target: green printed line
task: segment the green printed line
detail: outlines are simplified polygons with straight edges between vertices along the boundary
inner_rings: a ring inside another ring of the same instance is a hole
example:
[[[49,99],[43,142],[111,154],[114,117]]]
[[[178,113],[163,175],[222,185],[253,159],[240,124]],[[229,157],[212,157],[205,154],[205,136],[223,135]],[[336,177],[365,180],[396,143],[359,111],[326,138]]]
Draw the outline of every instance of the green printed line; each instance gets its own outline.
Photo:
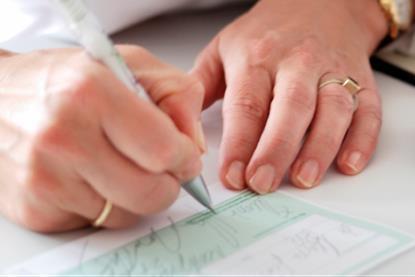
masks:
[[[306,213],[300,213],[302,214],[295,215],[295,216],[277,224],[272,226],[269,228],[258,233],[254,235],[254,238],[259,239],[267,235],[271,232],[284,226],[290,224],[290,225],[295,223],[299,221],[300,220],[304,219],[310,215]]]
[[[201,222],[221,213],[225,212],[231,208],[253,198],[257,195],[249,191],[245,191],[230,199],[223,202],[216,207],[214,207],[216,214],[215,214],[210,211],[204,211],[190,217],[187,221],[188,224],[193,224]]]
[[[197,273],[207,266],[257,242],[267,236],[273,235],[277,230],[281,230],[313,215],[319,215],[323,217],[366,229],[381,235],[390,235],[401,238],[395,246],[398,247],[405,244],[407,237],[383,227],[329,211],[281,193],[276,193],[260,196],[249,191],[245,191],[223,202],[216,207],[216,214],[204,211],[174,223],[130,242],[125,245],[85,262],[79,266],[71,269],[61,274],[90,275],[100,274],[109,275],[172,275]],[[379,256],[372,257],[365,263],[374,261],[383,254],[379,252]]]

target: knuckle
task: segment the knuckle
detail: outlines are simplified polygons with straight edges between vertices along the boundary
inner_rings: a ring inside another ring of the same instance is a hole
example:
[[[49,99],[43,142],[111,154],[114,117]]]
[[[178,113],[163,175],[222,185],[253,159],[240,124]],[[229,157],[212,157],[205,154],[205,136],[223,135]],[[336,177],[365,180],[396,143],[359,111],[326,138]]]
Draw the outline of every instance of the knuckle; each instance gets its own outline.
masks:
[[[377,107],[374,106],[363,108],[359,110],[357,116],[364,118],[367,118],[373,125],[372,129],[376,129],[376,130],[380,129],[382,122],[382,116],[381,109]]]
[[[27,228],[34,231],[45,231],[45,226],[43,226],[42,220],[39,220],[40,216],[40,215],[37,209],[36,209],[31,205],[24,201],[22,201],[18,206],[16,209],[16,218],[18,222],[18,223]]]
[[[224,115],[234,115],[241,116],[250,120],[254,122],[262,121],[266,118],[268,113],[268,109],[267,105],[256,96],[253,94],[244,93],[240,93],[233,99],[229,106],[224,108]]]
[[[268,62],[274,53],[275,49],[279,44],[279,38],[275,32],[269,31],[264,35],[258,38],[252,40],[250,44],[249,43],[248,54],[249,64],[253,66],[261,66],[268,63]]]
[[[119,44],[121,45],[117,45],[117,48],[122,55],[128,58],[129,57],[133,57],[138,58],[149,57],[153,55],[148,51],[148,50],[141,46],[130,44]]]
[[[291,153],[297,147],[293,140],[289,138],[286,136],[280,135],[276,135],[272,140],[272,144],[271,149],[274,149],[275,152],[277,148],[278,150],[278,152],[285,153]],[[269,155],[271,155],[274,153],[270,152]]]
[[[18,205],[16,213],[16,219],[18,223],[28,229],[36,232],[47,233],[52,232],[59,228],[63,222],[62,222],[44,214],[39,207],[36,207],[32,204],[27,201]]]
[[[59,199],[68,199],[66,193],[63,193],[62,186],[52,178],[44,171],[31,169],[17,177],[18,178],[19,192],[20,196],[13,211],[16,222],[29,229],[38,232],[52,232],[62,227],[62,224],[68,220],[62,217],[57,217],[55,213],[47,212],[52,209],[58,211],[58,207],[56,205],[56,201],[62,201]]]
[[[191,91],[193,95],[194,94],[196,94],[198,96],[203,98],[204,94],[205,94],[205,90],[204,86],[200,80],[193,76],[189,76],[187,79],[186,91]]]
[[[18,179],[19,177],[19,182],[23,191],[36,199],[44,201],[48,201],[48,195],[52,194],[56,194],[59,188],[57,183],[52,180],[44,170],[39,169],[39,166],[33,165],[32,167],[26,170],[19,174]]]
[[[142,200],[138,205],[136,200],[132,203],[133,207],[133,212],[139,214],[152,214],[157,213],[166,209],[176,200],[179,194],[180,190],[180,186],[176,180],[170,176],[163,176],[158,184],[152,185],[150,190],[142,195]]]
[[[54,150],[60,147],[66,143],[66,137],[62,134],[60,125],[56,124],[57,125],[49,126],[45,127],[39,131],[33,138],[32,143],[32,154],[37,155],[44,151],[49,152],[49,150]]]
[[[315,68],[316,64],[317,64],[319,59],[318,60],[317,54],[316,54],[307,48],[305,47],[301,47],[298,49],[296,49],[294,56],[296,59],[298,64],[303,68]]]
[[[359,117],[365,119],[367,123],[361,131],[361,135],[370,143],[368,144],[376,144],[378,137],[382,124],[382,115],[380,109],[375,107],[370,107],[372,108],[366,108],[361,110],[355,115]]]
[[[199,156],[197,160],[193,159],[188,161],[186,165],[177,176],[178,177],[182,180],[186,181],[191,179],[198,175],[200,172],[202,168],[202,164],[200,160],[200,158]]]
[[[201,110],[203,106],[203,102],[205,97],[205,88],[201,81],[196,78],[192,76],[189,82],[191,82],[190,83],[187,90],[192,98],[193,100],[193,105],[199,109],[197,110]]]
[[[32,138],[29,153],[32,160],[38,160],[43,158],[41,157],[63,157],[66,161],[83,162],[88,161],[89,154],[87,149],[83,147],[72,138],[73,135],[67,130],[63,127],[58,123],[44,128],[36,133]]]
[[[372,151],[373,147],[375,147],[378,141],[378,135],[374,133],[366,132],[362,132],[361,136],[366,142],[369,147],[367,148],[360,147],[362,152],[366,152],[366,153],[369,157],[370,151]]]
[[[90,102],[89,100],[95,97],[97,93],[101,91],[97,86],[98,82],[96,74],[98,74],[93,72],[98,67],[93,65],[88,69],[83,68],[78,70],[74,75],[70,84],[70,86],[66,93],[67,103],[72,106],[75,104],[81,105],[79,106],[84,107]],[[103,70],[98,70],[103,73]],[[100,75],[103,76],[103,74]]]
[[[307,86],[299,82],[291,82],[285,89],[285,90],[276,100],[286,101],[288,106],[295,110],[302,110],[308,113],[313,113],[315,108],[315,98]]]
[[[78,112],[90,110],[92,106],[95,106],[99,93],[103,91],[99,84],[100,82],[98,78],[107,79],[108,73],[105,69],[100,68],[100,65],[96,65],[91,62],[87,65],[82,65],[82,60],[80,63],[68,69],[69,72],[65,75],[65,83],[60,83],[54,84],[48,88],[51,92],[48,101],[49,107],[53,114],[59,116],[78,113]]]
[[[310,36],[306,38],[297,46],[295,47],[291,50],[291,56],[295,58],[299,64],[300,65],[307,68],[311,67],[315,67],[320,61],[318,42],[317,38],[313,37],[314,36]]]
[[[224,165],[229,161],[245,159],[241,158],[248,155],[252,155],[252,148],[257,145],[258,141],[257,137],[252,135],[226,134],[223,140],[226,145],[221,146],[221,152],[222,157],[221,162]],[[222,165],[221,168],[225,168]]]
[[[156,155],[152,155],[151,170],[155,172],[160,173],[164,172],[172,168],[177,162],[178,158],[187,154],[188,153],[179,153],[178,147],[177,147],[170,141],[166,139],[162,139],[157,145],[157,151],[152,153],[159,153]]]
[[[322,103],[327,103],[327,105],[333,106],[343,114],[343,113],[352,114],[354,110],[354,108],[353,97],[346,91],[337,91],[339,92],[321,93],[319,95],[319,101]]]
[[[337,153],[341,144],[341,140],[338,138],[332,135],[328,134],[320,134],[322,135],[317,135],[314,140],[317,144],[324,147],[318,147],[317,149],[323,150],[328,153]]]
[[[195,62],[196,68],[200,68],[198,67],[205,62],[209,63],[207,64],[212,64],[215,60],[217,57],[219,46],[220,38],[219,40],[219,35],[216,35],[211,41],[197,56]]]
[[[86,61],[87,65],[82,65],[82,64],[77,67],[74,68],[73,74],[73,80],[71,84],[75,91],[87,91],[96,84],[97,78],[96,73],[95,75],[94,70],[99,67],[93,62],[87,62]]]
[[[176,101],[179,103],[183,103],[187,101],[197,101],[196,105],[202,105],[205,92],[204,86],[200,80],[193,76],[187,75],[179,70],[168,67],[165,69],[158,78],[149,78],[146,82],[144,79],[143,84],[150,93],[153,99],[158,105],[162,104],[166,101]]]
[[[49,201],[48,197],[49,189],[53,191],[57,187],[53,184],[44,180],[43,177],[40,181],[37,174],[28,174],[20,185],[21,193],[21,197],[18,202],[15,208],[15,217],[18,223],[33,231],[46,232],[52,230],[54,226],[50,223],[45,215],[40,208],[35,206],[33,203],[44,203],[46,206]]]
[[[157,102],[161,102],[167,98],[171,100],[171,96],[181,96],[178,98],[183,98],[190,99],[188,98],[196,99],[200,99],[201,104],[204,94],[204,87],[200,81],[194,77],[186,75],[180,72],[173,72],[175,73],[167,78],[161,79],[154,83],[151,89],[152,95],[156,98]]]

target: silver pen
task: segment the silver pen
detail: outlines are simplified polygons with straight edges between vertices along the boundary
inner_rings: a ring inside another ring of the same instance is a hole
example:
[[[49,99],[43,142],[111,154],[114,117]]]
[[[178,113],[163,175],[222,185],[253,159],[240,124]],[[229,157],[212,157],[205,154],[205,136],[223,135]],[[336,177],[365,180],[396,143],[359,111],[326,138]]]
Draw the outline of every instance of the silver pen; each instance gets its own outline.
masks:
[[[97,18],[88,9],[83,0],[53,0],[63,12],[68,20],[71,29],[77,37],[78,41],[92,57],[102,62],[131,90],[135,92],[141,98],[151,101],[151,99],[143,87],[138,82],[108,36],[104,31],[100,25]],[[181,185],[195,200],[214,213],[214,211],[211,206],[211,200],[209,192],[201,175]]]

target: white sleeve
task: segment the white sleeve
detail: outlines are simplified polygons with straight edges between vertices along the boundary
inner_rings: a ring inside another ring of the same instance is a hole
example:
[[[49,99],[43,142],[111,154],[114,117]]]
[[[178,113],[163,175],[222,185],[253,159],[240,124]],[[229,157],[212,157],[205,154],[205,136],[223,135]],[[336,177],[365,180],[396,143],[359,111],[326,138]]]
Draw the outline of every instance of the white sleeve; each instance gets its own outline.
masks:
[[[21,40],[28,37],[46,36],[63,40],[73,40],[72,36],[65,26],[65,22],[51,0],[0,0],[0,44],[12,39]],[[240,3],[251,2],[254,0],[84,0],[94,14],[95,13],[106,31],[111,34],[144,20],[167,12],[188,9],[199,9],[222,5]]]
[[[0,0],[0,44],[12,39],[31,38],[51,34],[57,34],[63,38],[69,38],[71,37],[65,29],[63,20],[54,10],[51,6],[50,1],[46,0]]]

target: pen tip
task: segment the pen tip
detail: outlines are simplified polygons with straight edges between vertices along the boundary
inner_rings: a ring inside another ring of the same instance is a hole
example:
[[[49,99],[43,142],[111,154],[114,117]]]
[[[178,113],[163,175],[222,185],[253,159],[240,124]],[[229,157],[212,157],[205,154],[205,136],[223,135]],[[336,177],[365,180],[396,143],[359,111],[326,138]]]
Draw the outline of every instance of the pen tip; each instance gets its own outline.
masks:
[[[215,210],[210,206],[207,206],[208,209],[211,213],[216,214],[217,214]]]

